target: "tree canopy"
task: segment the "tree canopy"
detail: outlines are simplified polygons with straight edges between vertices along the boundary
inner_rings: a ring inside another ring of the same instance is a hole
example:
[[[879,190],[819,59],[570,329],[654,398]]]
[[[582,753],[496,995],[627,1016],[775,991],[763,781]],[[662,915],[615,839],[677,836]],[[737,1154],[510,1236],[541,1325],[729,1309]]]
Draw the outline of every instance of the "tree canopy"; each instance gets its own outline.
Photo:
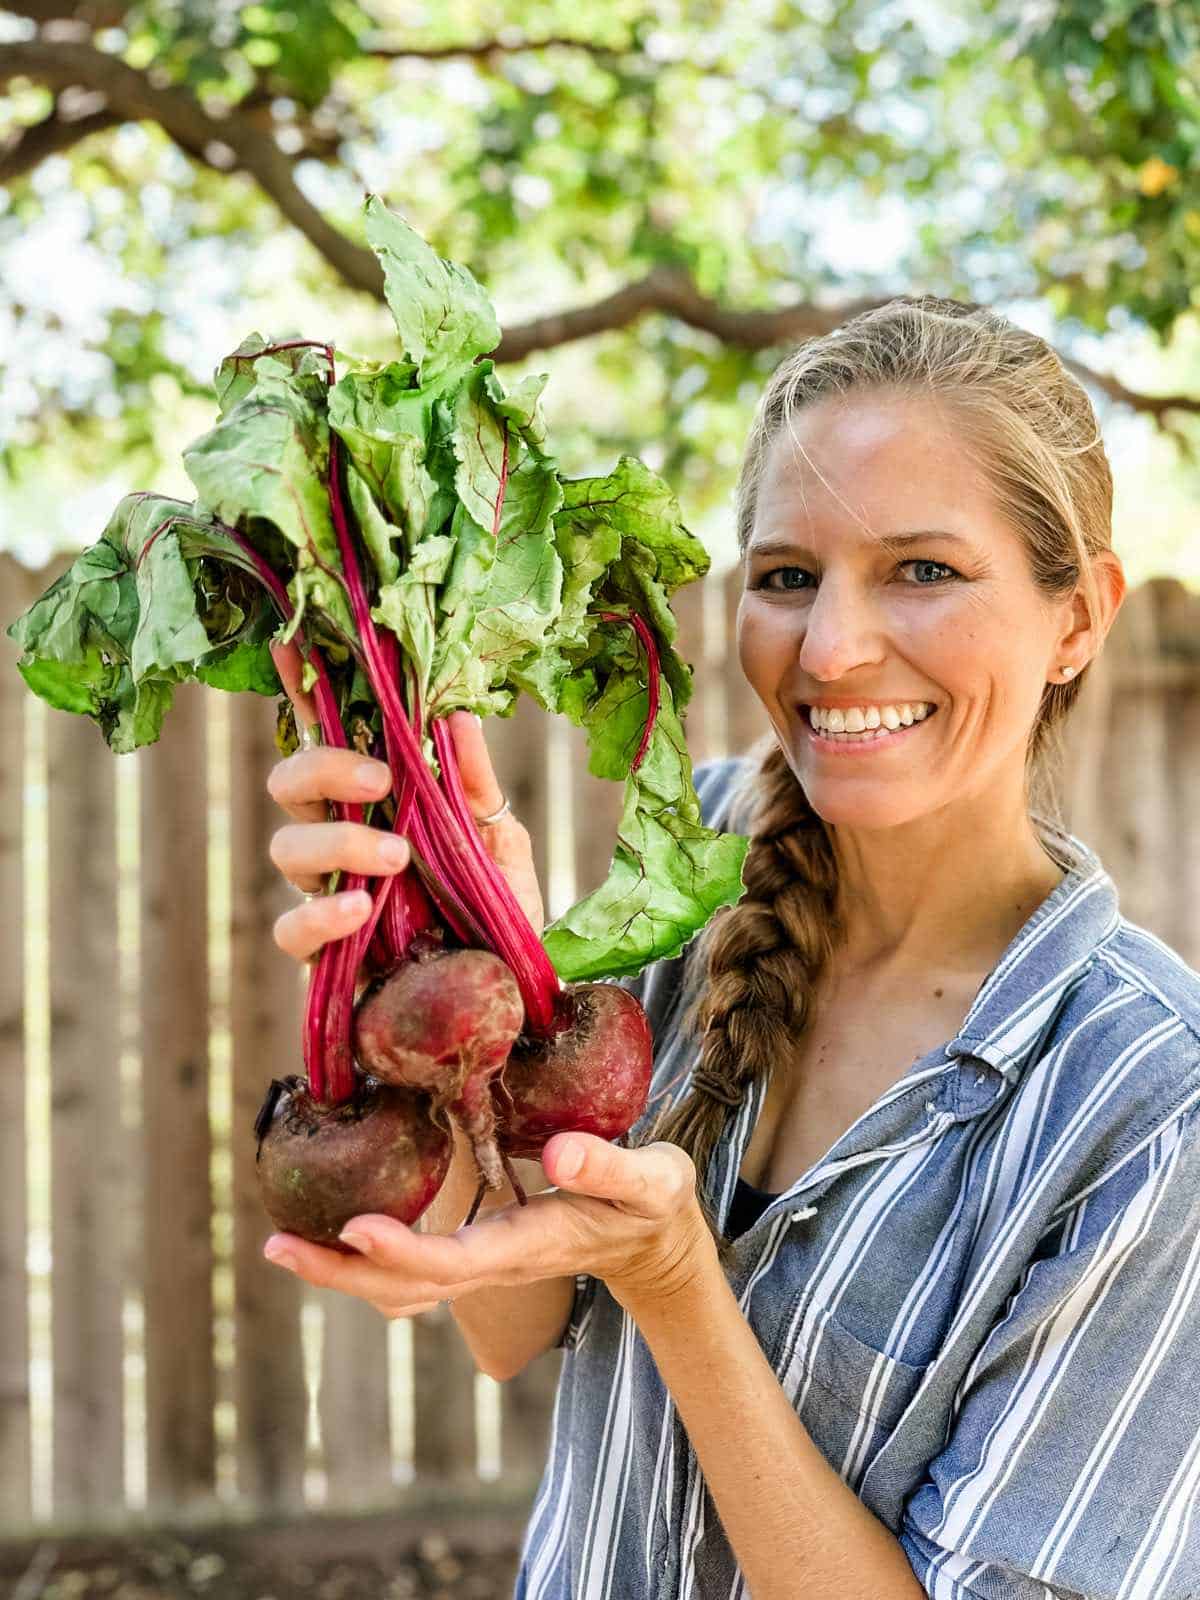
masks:
[[[978,0],[969,8],[912,0],[550,0],[514,7],[474,0],[403,6],[396,0],[9,0],[0,9],[0,327],[11,360],[0,383],[0,449],[14,479],[52,458],[89,473],[155,471],[164,450],[164,420],[204,397],[215,361],[253,327],[280,334],[280,315],[362,354],[391,349],[378,265],[359,233],[362,191],[373,189],[486,284],[502,315],[498,361],[554,371],[574,470],[624,449],[645,455],[700,510],[727,495],[754,395],[787,346],[895,293],[925,291],[990,302],[1043,301],[1054,315],[1056,342],[1090,384],[1192,444],[1196,394],[1148,395],[1071,355],[1072,340],[1138,328],[1165,345],[1200,296],[1200,12],[1147,0]]]

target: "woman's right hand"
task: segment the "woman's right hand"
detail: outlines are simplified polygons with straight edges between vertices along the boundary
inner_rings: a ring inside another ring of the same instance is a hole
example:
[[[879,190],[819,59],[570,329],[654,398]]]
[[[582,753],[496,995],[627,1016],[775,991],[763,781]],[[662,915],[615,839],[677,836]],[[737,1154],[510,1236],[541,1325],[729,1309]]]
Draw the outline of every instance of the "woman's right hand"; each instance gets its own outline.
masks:
[[[406,842],[382,827],[329,820],[329,802],[376,802],[391,791],[388,765],[351,749],[311,745],[276,763],[267,779],[268,792],[293,821],[273,834],[269,848],[272,861],[297,889],[317,896],[279,916],[274,926],[274,940],[285,953],[300,961],[312,961],[325,944],[355,932],[372,914],[369,899],[363,891],[324,895],[325,875],[338,869],[378,877],[402,871],[411,862]],[[511,814],[480,830],[484,844],[539,936],[543,926],[543,910],[528,831]],[[475,816],[489,815],[504,802],[477,718],[458,711],[449,718],[467,802]],[[315,702],[300,687],[301,658],[296,644],[272,646],[271,654],[302,728],[318,723]]]

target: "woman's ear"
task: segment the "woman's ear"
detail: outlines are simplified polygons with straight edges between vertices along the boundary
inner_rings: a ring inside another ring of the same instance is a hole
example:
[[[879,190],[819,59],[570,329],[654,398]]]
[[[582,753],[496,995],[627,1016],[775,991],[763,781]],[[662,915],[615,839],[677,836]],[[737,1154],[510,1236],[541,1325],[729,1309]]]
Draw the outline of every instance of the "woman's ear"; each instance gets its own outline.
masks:
[[[1092,557],[1092,571],[1096,586],[1099,616],[1090,622],[1083,588],[1077,588],[1071,602],[1071,613],[1067,630],[1060,636],[1056,648],[1055,664],[1069,659],[1080,669],[1098,654],[1127,594],[1127,582],[1121,560],[1114,550],[1103,550]]]

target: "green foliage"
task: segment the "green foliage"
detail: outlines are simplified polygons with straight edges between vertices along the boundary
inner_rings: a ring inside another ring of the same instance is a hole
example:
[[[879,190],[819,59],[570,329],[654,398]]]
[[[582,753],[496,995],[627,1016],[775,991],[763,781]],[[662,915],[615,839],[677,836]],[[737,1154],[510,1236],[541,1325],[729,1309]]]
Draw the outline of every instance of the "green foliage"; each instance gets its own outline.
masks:
[[[19,666],[30,688],[58,708],[92,716],[116,752],[157,740],[177,682],[194,677],[228,690],[280,693],[268,643],[300,636],[307,674],[317,678],[309,648],[319,643],[343,729],[358,723],[381,740],[385,723],[363,674],[371,663],[371,633],[360,621],[362,606],[401,643],[401,678],[418,732],[455,709],[508,713],[520,688],[587,729],[592,771],[625,784],[621,829],[609,880],[546,936],[561,977],[623,976],[682,949],[719,906],[738,898],[746,841],[703,826],[679,715],[691,689],[689,669],[675,654],[670,595],[708,570],[706,551],[684,526],[673,494],[645,465],[627,457],[604,479],[563,480],[547,450],[538,376],[505,391],[483,351],[499,336],[492,308],[479,284],[370,196],[365,207],[367,238],[382,261],[403,358],[386,369],[354,363],[337,385],[328,347],[250,335],[217,369],[218,422],[184,452],[197,497],[191,507],[153,493],[125,496],[100,539],[7,632],[23,650]],[[428,480],[419,493],[382,494],[398,478],[378,447],[399,439],[413,445],[399,457]],[[362,551],[339,507],[343,484],[362,536]]]
[[[265,0],[214,7],[203,0],[140,0],[96,44],[294,156],[296,182],[337,229],[365,244],[362,190],[376,189],[413,219],[439,255],[460,261],[490,288],[505,327],[595,299],[661,265],[685,267],[704,293],[733,308],[763,308],[803,298],[826,304],[919,288],[989,301],[1042,297],[1068,331],[1144,327],[1164,342],[1197,300],[1195,261],[1200,240],[1200,16],[1193,5],[1139,0],[885,4],[878,0],[545,0],[513,9],[460,0],[412,15],[341,0]],[[69,233],[72,279],[23,296],[0,285],[0,321],[21,357],[0,387],[0,456],[11,475],[149,471],[175,456],[165,425],[205,390],[210,365],[250,322],[347,328],[383,376],[398,352],[381,307],[348,289],[247,172],[210,166],[147,121],[95,135],[0,190],[0,258],[29,240]],[[555,377],[552,423],[564,467],[586,474],[603,458],[647,450],[697,520],[726,506],[752,403],[779,350],[749,351],[657,314],[538,359]],[[10,144],[51,109],[49,94],[19,77],[0,92],[0,136]],[[390,474],[388,492],[406,499],[428,491],[410,442],[377,439],[370,469]],[[837,255],[831,205],[875,232]],[[491,39],[495,50],[447,58],[435,52]]]

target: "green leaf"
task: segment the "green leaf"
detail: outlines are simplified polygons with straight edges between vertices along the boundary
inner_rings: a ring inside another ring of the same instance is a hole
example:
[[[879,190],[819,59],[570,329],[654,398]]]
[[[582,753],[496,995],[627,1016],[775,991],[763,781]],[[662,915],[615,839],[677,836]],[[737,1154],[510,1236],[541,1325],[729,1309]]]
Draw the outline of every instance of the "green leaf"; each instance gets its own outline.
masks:
[[[366,235],[384,270],[386,299],[400,335],[403,351],[418,367],[423,388],[455,369],[468,368],[477,355],[490,353],[500,342],[500,329],[488,298],[471,273],[454,261],[443,260],[400,216],[386,208],[373,194],[365,202]]]
[[[709,830],[701,823],[683,732],[672,707],[663,704],[643,766],[626,778],[623,807],[612,864],[604,883],[547,928],[543,944],[563,982],[635,975],[652,961],[671,958],[685,947],[721,906],[737,902],[743,891],[741,872],[749,841],[742,836]],[[641,734],[641,719],[626,714],[634,703],[626,684],[597,698],[589,710],[585,723],[605,758],[592,767],[604,776],[612,775],[609,761],[628,770],[630,741]]]
[[[24,651],[17,665],[30,689],[57,708],[92,716],[114,752],[125,753],[157,739],[177,683],[196,676],[222,687],[244,687],[272,695],[281,692],[267,644],[277,621],[260,586],[238,564],[246,559],[220,528],[198,517],[182,502],[150,494],[133,494],[120,501],[99,542],[81,553],[70,567],[6,632]],[[232,563],[226,583],[214,588],[220,558]]]

